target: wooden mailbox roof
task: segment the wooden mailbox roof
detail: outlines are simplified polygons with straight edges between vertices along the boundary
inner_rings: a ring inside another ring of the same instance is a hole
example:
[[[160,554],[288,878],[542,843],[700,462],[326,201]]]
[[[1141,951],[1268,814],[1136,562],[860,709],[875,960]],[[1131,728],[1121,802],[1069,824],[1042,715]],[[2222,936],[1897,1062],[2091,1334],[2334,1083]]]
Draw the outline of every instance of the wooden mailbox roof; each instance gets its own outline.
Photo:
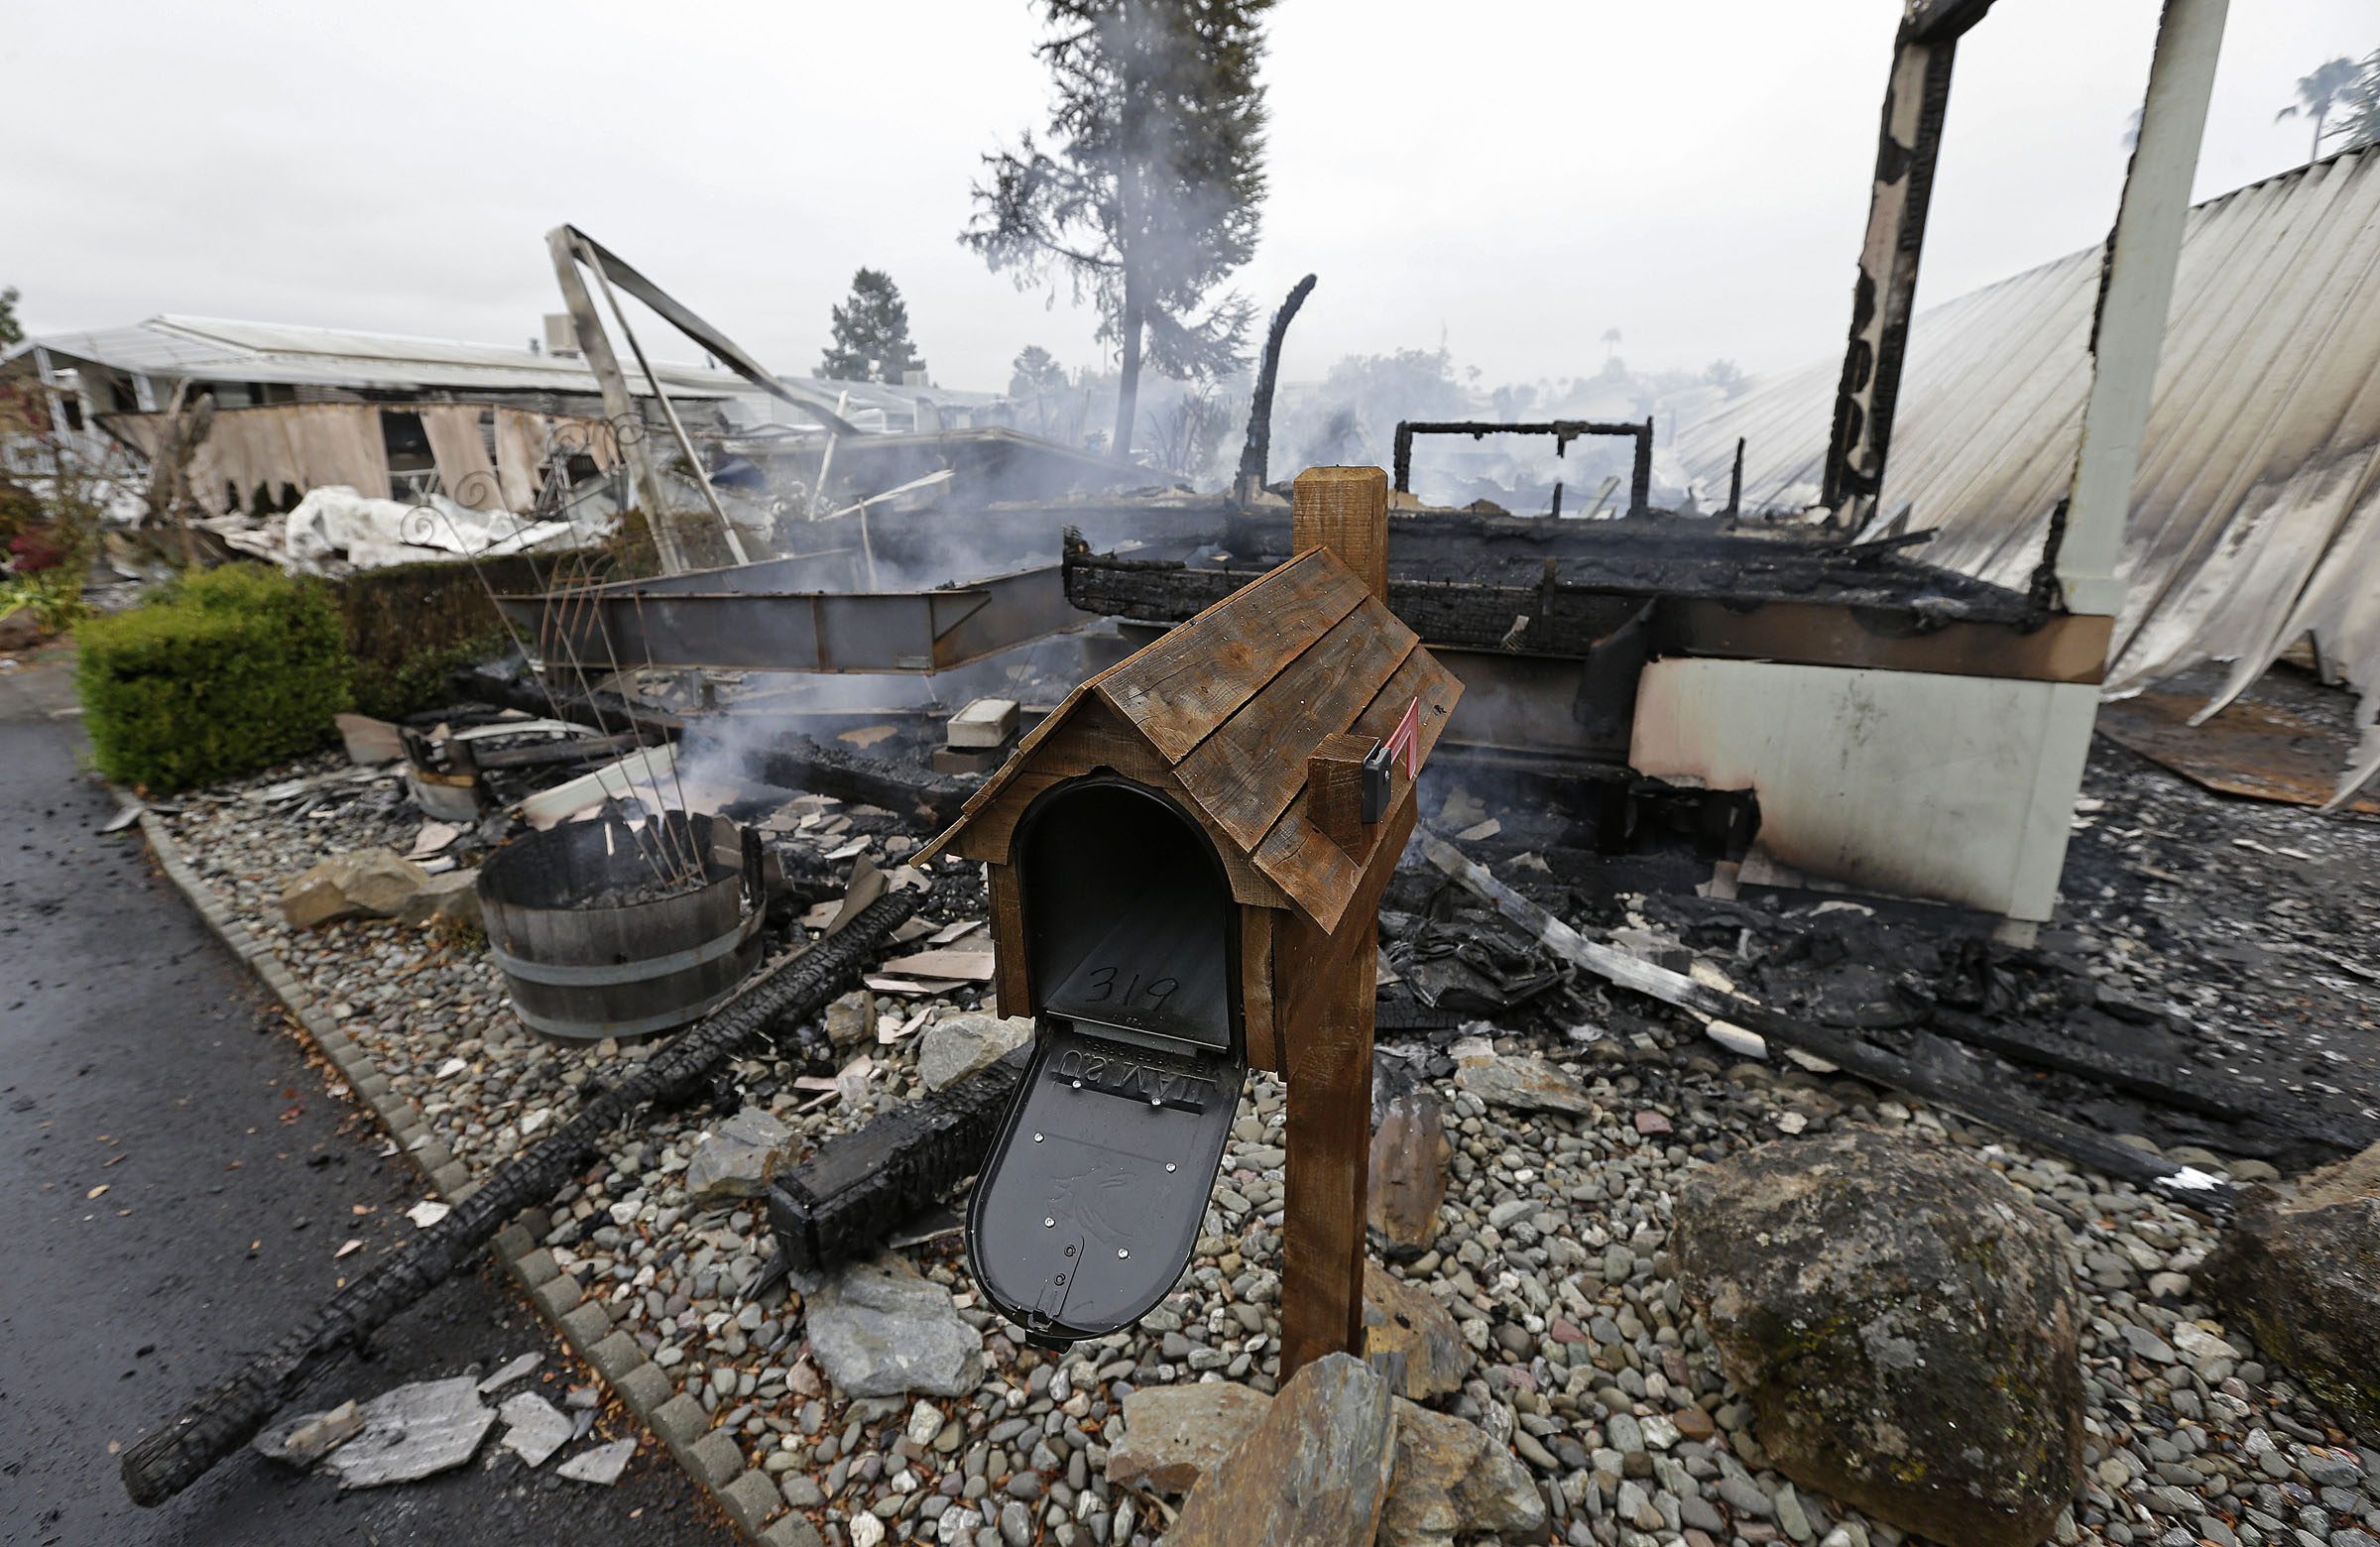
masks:
[[[1181,793],[1319,928],[1334,933],[1364,866],[1306,820],[1302,798],[1308,755],[1330,734],[1387,737],[1409,706],[1419,700],[1421,754],[1435,745],[1462,690],[1460,683],[1335,555],[1316,547],[1263,575],[1079,688],[1027,737],[921,858],[940,852],[991,808],[1032,763],[1035,750],[1096,697],[1169,768]]]

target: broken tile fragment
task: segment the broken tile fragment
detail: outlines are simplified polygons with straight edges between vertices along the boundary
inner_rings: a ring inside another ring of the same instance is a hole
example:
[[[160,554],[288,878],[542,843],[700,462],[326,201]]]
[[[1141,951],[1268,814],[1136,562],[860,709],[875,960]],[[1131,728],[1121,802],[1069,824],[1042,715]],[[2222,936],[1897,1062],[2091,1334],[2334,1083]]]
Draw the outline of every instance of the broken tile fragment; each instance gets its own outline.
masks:
[[[536,1391],[523,1391],[507,1399],[498,1409],[508,1426],[501,1443],[521,1456],[526,1464],[533,1469],[541,1465],[573,1437],[573,1422]]]
[[[341,1488],[377,1487],[430,1476],[469,1461],[498,1414],[480,1402],[469,1375],[398,1386],[362,1406],[363,1431],[330,1453],[325,1465],[338,1474]]]
[[[555,1476],[592,1485],[610,1487],[618,1481],[636,1448],[636,1440],[632,1437],[610,1442],[582,1452],[557,1467]]]

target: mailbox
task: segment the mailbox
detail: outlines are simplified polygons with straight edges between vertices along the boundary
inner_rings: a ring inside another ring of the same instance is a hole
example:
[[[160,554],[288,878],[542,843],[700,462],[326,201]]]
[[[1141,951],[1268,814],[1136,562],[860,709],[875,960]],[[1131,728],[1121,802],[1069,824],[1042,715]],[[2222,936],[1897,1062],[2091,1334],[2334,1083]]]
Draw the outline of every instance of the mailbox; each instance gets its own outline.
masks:
[[[1033,1057],[973,1191],[967,1246],[984,1298],[1045,1345],[1099,1336],[1134,1322],[1172,1288],[1194,1249],[1248,1070],[1274,1070],[1288,1082],[1288,1235],[1283,1317],[1308,1326],[1313,1353],[1360,1338],[1364,1170],[1377,901],[1415,820],[1414,777],[1452,713],[1461,685],[1384,606],[1385,475],[1377,469],[1312,469],[1297,481],[1295,557],[1082,686],[1035,729],[923,856],[955,852],[988,868],[1000,1012],[1035,1019]]]

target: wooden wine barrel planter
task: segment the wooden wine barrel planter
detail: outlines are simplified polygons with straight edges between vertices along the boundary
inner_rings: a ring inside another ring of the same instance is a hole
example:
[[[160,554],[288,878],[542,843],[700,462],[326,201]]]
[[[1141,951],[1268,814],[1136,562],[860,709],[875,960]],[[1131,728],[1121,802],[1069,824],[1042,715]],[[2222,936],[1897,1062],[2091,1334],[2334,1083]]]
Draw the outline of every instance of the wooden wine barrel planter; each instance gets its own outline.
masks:
[[[502,848],[482,869],[477,885],[484,927],[521,1020],[537,1032],[574,1041],[645,1035],[691,1022],[724,1001],[762,958],[764,908],[757,877],[749,887],[743,869],[713,857],[712,817],[672,812],[659,819],[666,827],[602,820],[566,823]],[[702,885],[644,900],[639,892],[661,893],[654,856],[700,864]],[[609,893],[627,898],[616,905],[582,905]]]

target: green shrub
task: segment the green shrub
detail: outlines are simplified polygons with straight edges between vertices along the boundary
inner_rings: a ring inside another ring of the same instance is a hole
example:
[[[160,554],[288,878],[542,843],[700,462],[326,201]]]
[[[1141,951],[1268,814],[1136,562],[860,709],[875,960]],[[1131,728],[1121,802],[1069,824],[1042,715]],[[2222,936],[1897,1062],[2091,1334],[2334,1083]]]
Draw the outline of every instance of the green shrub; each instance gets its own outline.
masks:
[[[77,683],[96,762],[109,778],[164,791],[252,772],[313,749],[331,736],[333,715],[349,705],[351,664],[342,641],[340,616],[321,586],[244,562],[184,577],[139,608],[89,620],[78,631]]]
[[[503,651],[510,639],[489,594],[535,594],[547,589],[542,571],[552,561],[510,555],[470,562],[426,562],[362,571],[336,582],[332,589],[342,622],[345,649],[352,661],[352,694],[357,712],[392,721],[444,700],[447,675],[457,667]]]

